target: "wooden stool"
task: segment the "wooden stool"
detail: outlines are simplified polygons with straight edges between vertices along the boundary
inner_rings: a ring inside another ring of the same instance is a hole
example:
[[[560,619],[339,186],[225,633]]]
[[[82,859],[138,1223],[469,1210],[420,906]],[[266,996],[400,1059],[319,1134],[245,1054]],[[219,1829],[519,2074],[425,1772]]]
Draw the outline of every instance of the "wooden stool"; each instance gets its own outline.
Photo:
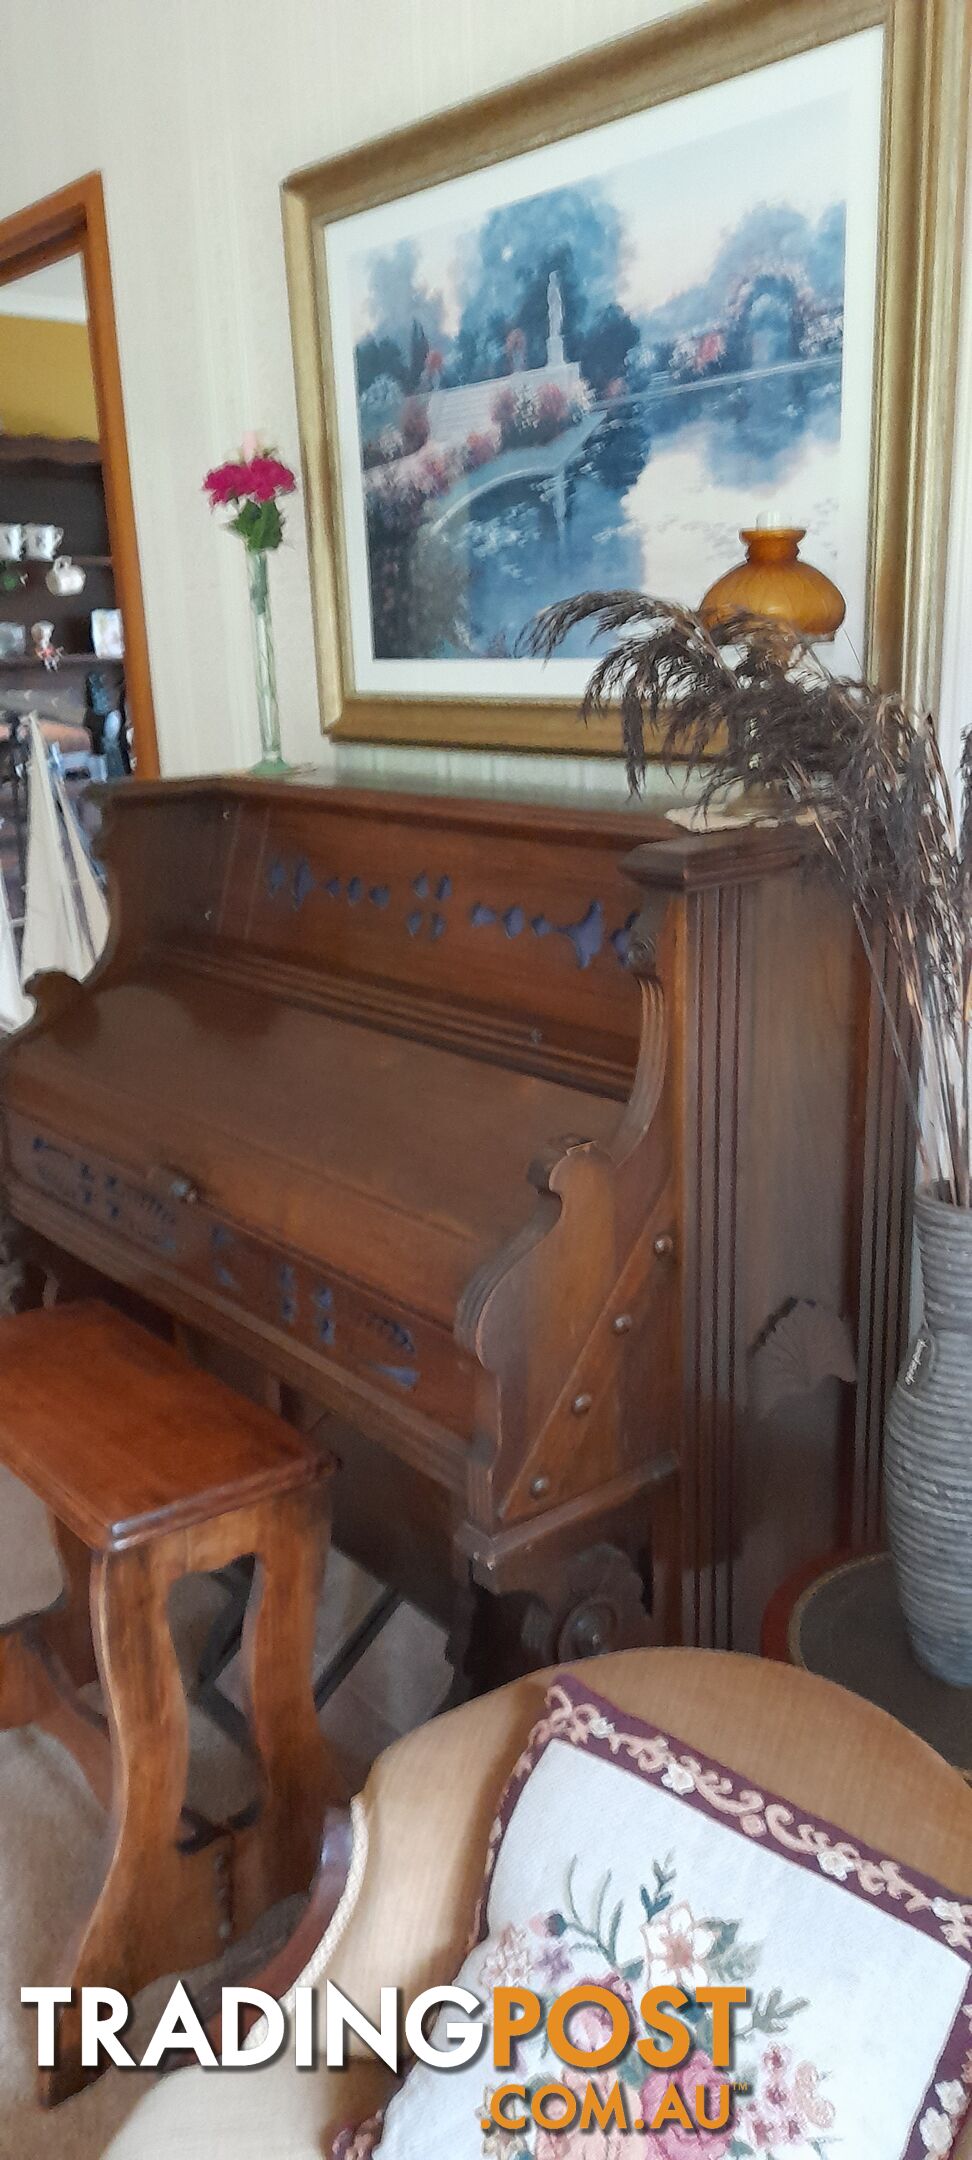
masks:
[[[0,1458],[50,1509],[67,1584],[57,1604],[0,1632],[0,1728],[35,1722],[69,1747],[111,1815],[113,1846],[100,1891],[67,1960],[63,1984],[114,1986],[130,1997],[159,1974],[185,1971],[212,1958],[277,1900],[307,1888],[315,1871],[324,1805],[337,1796],[312,1698],[312,1656],[316,1610],[329,1533],[328,1465],[282,1422],[184,1361],[179,1354],[102,1303],[85,1302],[0,1320]],[[216,1826],[184,1809],[189,1748],[187,1704],[167,1616],[171,1587],[185,1573],[219,1569],[246,1553],[257,1562],[243,1645],[248,1700],[261,1778],[260,1807],[250,1818]],[[61,2014],[58,2069],[41,2073],[41,2099],[52,2105],[92,2079],[81,2065],[78,1993]],[[108,1718],[97,1717],[76,1692],[98,1669]]]

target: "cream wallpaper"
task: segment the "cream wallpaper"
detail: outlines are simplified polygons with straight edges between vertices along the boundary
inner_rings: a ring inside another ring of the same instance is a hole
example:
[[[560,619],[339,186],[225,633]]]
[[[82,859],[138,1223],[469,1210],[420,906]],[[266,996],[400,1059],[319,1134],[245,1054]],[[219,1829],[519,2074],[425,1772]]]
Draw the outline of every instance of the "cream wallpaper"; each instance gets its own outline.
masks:
[[[598,42],[675,10],[661,0],[418,0],[157,0],[0,0],[0,215],[96,167],[103,171],[162,760],[171,774],[248,762],[255,753],[255,720],[243,570],[238,545],[215,529],[200,492],[201,473],[252,425],[271,431],[284,453],[296,454],[297,433],[279,210],[279,184],[286,172],[589,46],[595,70]],[[285,748],[293,758],[320,759],[305,541],[299,512],[273,572]],[[963,551],[952,584],[968,590],[970,486],[961,480]],[[621,790],[617,773],[564,761],[580,780]],[[502,786],[520,769],[520,761],[483,761],[481,771]],[[969,668],[953,638],[950,679],[956,687]],[[972,463],[972,440],[963,434],[965,467]]]

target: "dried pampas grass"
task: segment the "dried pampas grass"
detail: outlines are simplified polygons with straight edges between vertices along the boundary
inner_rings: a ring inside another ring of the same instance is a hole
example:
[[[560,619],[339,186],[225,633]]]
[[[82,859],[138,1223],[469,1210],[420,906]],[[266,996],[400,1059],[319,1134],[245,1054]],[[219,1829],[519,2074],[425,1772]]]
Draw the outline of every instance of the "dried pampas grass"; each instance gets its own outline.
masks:
[[[911,713],[902,699],[863,680],[830,675],[813,645],[781,624],[744,614],[711,626],[690,609],[632,592],[590,592],[544,610],[525,631],[520,649],[548,658],[582,622],[616,642],[596,663],[581,708],[583,716],[619,710],[629,785],[638,791],[646,770],[646,731],[651,731],[663,761],[685,760],[703,776],[703,804],[739,783],[771,791],[774,817],[799,815],[816,827],[832,872],[848,895],[884,1009],[907,1094],[925,1172],[957,1206],[972,1206],[969,1064],[972,998],[972,731],[965,737],[960,778],[964,811],[958,823],[933,718]],[[897,959],[908,1019],[899,1027],[888,1000],[884,959],[888,945]],[[929,1093],[934,1137],[929,1139],[918,1101],[922,1077]]]

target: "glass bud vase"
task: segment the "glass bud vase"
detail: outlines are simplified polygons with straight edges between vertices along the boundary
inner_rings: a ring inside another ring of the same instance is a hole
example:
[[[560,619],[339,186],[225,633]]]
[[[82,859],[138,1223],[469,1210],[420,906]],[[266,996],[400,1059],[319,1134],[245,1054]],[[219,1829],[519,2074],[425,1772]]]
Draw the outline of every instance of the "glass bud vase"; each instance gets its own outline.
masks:
[[[267,551],[246,548],[252,625],[261,755],[251,770],[257,776],[273,776],[291,770],[282,755],[276,682],[274,640],[270,607]]]

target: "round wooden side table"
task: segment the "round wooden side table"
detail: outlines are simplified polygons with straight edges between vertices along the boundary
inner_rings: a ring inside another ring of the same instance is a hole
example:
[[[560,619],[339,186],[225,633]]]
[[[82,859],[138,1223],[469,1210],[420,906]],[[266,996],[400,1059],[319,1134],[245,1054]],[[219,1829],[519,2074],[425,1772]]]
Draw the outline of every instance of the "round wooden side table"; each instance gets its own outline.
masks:
[[[788,1579],[773,1595],[765,1614],[762,1635],[763,1655],[801,1666],[838,1683],[894,1715],[972,1781],[972,1688],[956,1688],[935,1679],[918,1664],[911,1651],[896,1594],[891,1559],[887,1553],[858,1554],[836,1553],[814,1563]]]

